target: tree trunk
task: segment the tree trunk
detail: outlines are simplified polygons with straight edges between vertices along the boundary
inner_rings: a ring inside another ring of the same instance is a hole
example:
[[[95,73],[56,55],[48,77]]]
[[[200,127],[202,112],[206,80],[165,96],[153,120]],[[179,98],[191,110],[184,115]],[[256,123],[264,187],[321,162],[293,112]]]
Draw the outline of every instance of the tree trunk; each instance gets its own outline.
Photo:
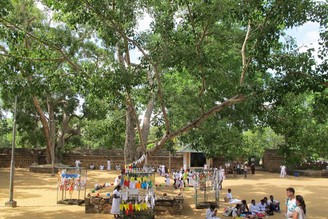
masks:
[[[149,101],[143,118],[142,127],[142,131],[141,129],[142,134],[142,138],[145,148],[147,147],[147,143],[150,130],[150,123],[151,117],[154,107],[154,103],[155,103],[154,99],[154,95]],[[147,151],[143,151],[144,154]]]
[[[50,132],[48,124],[47,119],[44,113],[36,96],[33,96],[33,103],[36,108],[37,111],[40,117],[40,120],[42,124],[43,128],[43,130],[46,142],[46,159],[47,163],[51,163],[51,147]]]
[[[60,161],[60,157],[58,152],[64,147],[65,143],[65,134],[66,134],[68,130],[68,126],[69,118],[66,113],[64,109],[63,112],[62,116],[63,116],[62,120],[61,129],[58,130],[57,153],[57,157],[54,159],[58,159],[56,160]]]
[[[135,139],[136,135],[135,134],[135,121],[133,113],[133,109],[131,105],[127,104],[126,123],[125,139],[124,152],[124,158],[125,164],[129,164],[135,161],[136,156]]]
[[[54,169],[55,155],[55,151],[56,133],[56,127],[54,111],[54,106],[53,102],[49,96],[47,99],[48,110],[49,116],[49,126],[50,138],[51,152],[50,150],[51,158],[52,170],[52,174],[54,174]]]

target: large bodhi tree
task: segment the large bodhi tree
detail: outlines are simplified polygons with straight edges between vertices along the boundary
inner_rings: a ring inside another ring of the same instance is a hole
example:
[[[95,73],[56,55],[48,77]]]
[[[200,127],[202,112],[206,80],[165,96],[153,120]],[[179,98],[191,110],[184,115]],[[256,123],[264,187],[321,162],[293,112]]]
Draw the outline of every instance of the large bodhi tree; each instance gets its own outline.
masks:
[[[74,79],[70,73],[71,69],[78,66],[71,67],[65,63],[73,62],[65,55],[64,51],[73,56],[78,55],[77,51],[80,49],[79,43],[80,37],[77,41],[72,32],[60,26],[55,27],[45,22],[45,17],[39,9],[35,7],[35,1],[11,1],[7,7],[5,12],[1,17],[1,45],[0,49],[1,53],[1,73],[0,80],[2,85],[1,94],[2,100],[5,100],[4,108],[10,109],[10,101],[14,95],[19,96],[19,109],[18,128],[30,131],[28,138],[36,145],[46,145],[46,159],[48,163],[54,164],[56,158],[55,153],[63,147],[67,139],[75,135],[79,135],[80,130],[78,126],[71,126],[72,123],[78,116],[74,114],[79,102],[77,94],[73,85]],[[42,129],[44,137],[44,141],[38,143],[32,139],[37,139],[36,133],[40,127],[38,122],[42,123]],[[51,38],[57,44],[49,44],[45,43]],[[76,120],[74,124],[79,124]]]
[[[207,120],[221,120],[220,124],[228,129],[233,126],[240,130],[252,123],[252,116],[265,101],[263,93],[268,89],[267,82],[271,75],[268,69],[272,68],[272,57],[287,55],[277,53],[282,47],[280,40],[284,30],[304,23],[310,20],[322,19],[321,15],[324,5],[311,0],[294,1],[230,1],[226,0],[196,1],[164,1],[142,0],[130,1],[62,0],[56,1],[46,0],[42,1],[53,11],[58,22],[63,22],[66,27],[86,32],[90,30],[93,34],[89,40],[98,41],[98,46],[108,53],[108,59],[82,61],[72,54],[60,50],[65,62],[75,71],[78,79],[85,82],[82,88],[91,92],[113,97],[126,108],[126,121],[125,162],[130,163],[143,153],[150,154],[162,147],[169,141],[191,131],[196,135],[202,136],[207,132],[197,133],[197,129]],[[150,121],[153,110],[160,111],[158,126],[163,126],[163,134],[151,149],[146,150]],[[145,12],[153,19],[149,30],[141,32],[137,28],[138,20]],[[131,63],[131,49],[136,49],[142,54],[139,63]],[[171,79],[182,77],[186,80],[185,86],[171,87]],[[275,61],[275,72],[284,75],[289,71]],[[146,112],[141,126],[139,119],[140,107]],[[300,69],[307,67],[291,61],[293,68]],[[45,44],[54,43],[56,39],[38,43]],[[136,143],[140,144],[140,150],[136,150]],[[139,133],[136,140],[135,130]],[[56,46],[49,49],[56,50]],[[293,56],[288,56],[293,60]]]

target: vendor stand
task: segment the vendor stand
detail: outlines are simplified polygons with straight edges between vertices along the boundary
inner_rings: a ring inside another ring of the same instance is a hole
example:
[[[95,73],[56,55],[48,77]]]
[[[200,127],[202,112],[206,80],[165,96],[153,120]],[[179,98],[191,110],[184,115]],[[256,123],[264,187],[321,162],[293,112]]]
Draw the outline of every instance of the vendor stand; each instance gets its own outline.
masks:
[[[87,172],[86,168],[80,167],[66,167],[62,169],[59,169],[58,173],[57,186],[57,204],[79,205],[80,204],[84,202],[86,194]]]
[[[154,210],[155,204],[155,172],[144,172],[140,169],[134,168],[132,169],[128,169],[126,173],[122,174],[122,188],[121,193],[120,216],[123,218],[132,218],[151,219],[155,218],[155,214]]]
[[[193,175],[194,181],[195,179],[194,188],[195,192],[194,197],[195,201],[195,205],[197,209],[207,208],[212,204],[218,207],[219,199],[219,171],[215,169],[216,170],[207,170],[203,169],[205,170],[196,170]]]

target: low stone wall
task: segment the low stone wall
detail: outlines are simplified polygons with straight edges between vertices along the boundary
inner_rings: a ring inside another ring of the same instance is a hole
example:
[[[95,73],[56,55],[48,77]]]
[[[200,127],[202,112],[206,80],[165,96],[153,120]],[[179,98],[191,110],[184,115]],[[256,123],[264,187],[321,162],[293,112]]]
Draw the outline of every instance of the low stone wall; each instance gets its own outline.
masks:
[[[108,150],[104,149],[90,150],[76,150],[69,153],[63,154],[60,162],[69,166],[75,166],[75,161],[80,160],[83,167],[89,168],[90,164],[94,164],[97,169],[102,163],[107,169],[107,159],[110,159],[111,163],[111,168],[114,169],[116,164],[123,166],[124,162],[124,150]],[[17,148],[15,151],[15,167],[25,168],[29,168],[34,163],[41,165],[46,164],[45,155],[45,150],[43,149],[38,150]],[[156,167],[159,165],[165,164],[169,168],[169,152],[164,150],[159,150],[153,155],[148,158],[148,164]],[[11,148],[2,148],[0,151],[0,168],[10,167],[11,157]],[[171,168],[176,169],[181,168],[183,161],[182,156],[178,155],[171,155]]]
[[[294,176],[304,176],[316,178],[320,178],[320,177],[324,178],[328,178],[328,170],[292,170],[288,172],[289,175]]]
[[[45,156],[45,150],[28,149],[22,148],[18,148],[16,149],[15,150],[15,167],[23,168],[27,168],[33,164],[33,163],[44,164],[46,163]],[[1,148],[0,151],[0,168],[10,167],[11,159],[11,148]]]
[[[90,164],[94,164],[96,169],[102,164],[107,168],[107,159],[110,159],[111,163],[111,169],[115,168],[116,164],[123,166],[124,164],[124,151],[122,150],[78,150],[64,155],[63,158],[62,163],[69,165],[74,166],[76,160],[80,160],[83,167],[89,168]],[[164,164],[169,168],[169,152],[164,150],[160,150],[148,158],[148,164],[155,167]],[[171,168],[176,169],[181,168],[183,161],[182,156],[173,155],[175,156],[171,156]]]
[[[92,213],[93,214],[97,213],[98,214],[110,214],[111,207],[112,203],[112,198],[108,198],[96,197],[92,196],[94,197],[89,197],[85,198],[85,213],[88,214]]]

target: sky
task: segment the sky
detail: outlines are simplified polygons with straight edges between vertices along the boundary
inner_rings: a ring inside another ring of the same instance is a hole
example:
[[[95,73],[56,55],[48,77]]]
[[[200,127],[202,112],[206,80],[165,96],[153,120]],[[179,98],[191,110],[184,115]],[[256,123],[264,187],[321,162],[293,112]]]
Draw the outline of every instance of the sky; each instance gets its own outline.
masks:
[[[296,40],[298,47],[300,47],[300,51],[302,52],[306,50],[306,47],[310,48],[314,48],[317,52],[318,51],[319,45],[318,43],[319,39],[319,23],[308,22],[307,23],[299,27],[295,27],[286,31],[287,34],[291,36]]]

